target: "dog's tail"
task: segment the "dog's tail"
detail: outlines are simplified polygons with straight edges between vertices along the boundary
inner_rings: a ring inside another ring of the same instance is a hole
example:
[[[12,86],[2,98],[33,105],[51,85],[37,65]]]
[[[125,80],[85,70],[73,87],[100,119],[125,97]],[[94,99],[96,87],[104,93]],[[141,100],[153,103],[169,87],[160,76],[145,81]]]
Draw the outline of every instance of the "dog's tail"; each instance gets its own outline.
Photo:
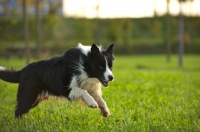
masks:
[[[4,67],[1,67],[0,65],[0,79],[1,79],[8,82],[15,83],[19,83],[20,81],[21,75],[21,71],[17,71],[13,70],[14,69],[9,70]]]

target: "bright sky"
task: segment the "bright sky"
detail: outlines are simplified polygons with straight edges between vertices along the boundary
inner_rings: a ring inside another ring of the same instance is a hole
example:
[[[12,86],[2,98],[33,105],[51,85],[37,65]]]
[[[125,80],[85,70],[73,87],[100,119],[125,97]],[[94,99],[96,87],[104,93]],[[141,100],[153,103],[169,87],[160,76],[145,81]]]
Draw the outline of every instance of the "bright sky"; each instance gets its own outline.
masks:
[[[63,0],[63,5],[64,9],[63,11],[65,16],[69,16],[86,17],[91,18],[98,17],[102,18],[127,17],[149,17],[153,16],[154,12],[155,9],[157,13],[158,14],[163,15],[166,11],[166,0]],[[186,2],[183,6],[183,12],[186,14],[196,15],[200,16],[200,0],[193,0],[193,2]],[[179,10],[179,5],[178,0],[171,0],[170,6],[170,10],[171,14],[178,14]]]

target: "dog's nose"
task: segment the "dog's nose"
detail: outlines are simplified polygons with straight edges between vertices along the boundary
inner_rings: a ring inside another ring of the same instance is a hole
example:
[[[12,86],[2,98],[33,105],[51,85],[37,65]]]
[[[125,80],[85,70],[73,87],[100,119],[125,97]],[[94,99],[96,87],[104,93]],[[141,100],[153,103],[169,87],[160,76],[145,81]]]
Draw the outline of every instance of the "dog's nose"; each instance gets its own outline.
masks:
[[[108,77],[109,81],[113,81],[114,77],[113,75],[109,75]]]

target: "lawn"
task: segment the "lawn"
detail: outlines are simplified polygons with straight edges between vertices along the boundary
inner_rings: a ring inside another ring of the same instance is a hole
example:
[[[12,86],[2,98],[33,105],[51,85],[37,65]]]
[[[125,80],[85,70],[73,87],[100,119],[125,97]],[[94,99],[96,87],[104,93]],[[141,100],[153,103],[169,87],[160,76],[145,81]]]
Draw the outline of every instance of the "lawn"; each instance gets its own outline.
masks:
[[[184,64],[182,68],[178,68],[178,63],[177,56],[173,55],[171,59],[171,63],[166,63],[165,55],[145,55],[141,56],[116,56],[116,58],[113,70],[115,77],[114,82],[111,82],[109,88],[103,88],[103,97],[106,101],[111,113],[111,116],[107,118],[101,116],[100,111],[96,109],[89,108],[82,102],[74,102],[72,103],[63,98],[58,98],[52,97],[50,100],[42,102],[39,106],[33,109],[21,119],[14,119],[14,110],[16,102],[17,84],[6,83],[0,80],[0,131],[4,132],[15,131],[25,131],[29,132],[33,131],[50,132],[50,131],[67,132],[85,131],[90,132],[108,132],[112,131],[133,132],[159,131],[176,132],[180,131],[184,132],[192,131],[196,132],[200,131],[200,55],[184,55]],[[25,65],[25,61],[14,58],[7,60],[0,58],[0,65],[8,67],[16,67],[16,69],[20,69]]]

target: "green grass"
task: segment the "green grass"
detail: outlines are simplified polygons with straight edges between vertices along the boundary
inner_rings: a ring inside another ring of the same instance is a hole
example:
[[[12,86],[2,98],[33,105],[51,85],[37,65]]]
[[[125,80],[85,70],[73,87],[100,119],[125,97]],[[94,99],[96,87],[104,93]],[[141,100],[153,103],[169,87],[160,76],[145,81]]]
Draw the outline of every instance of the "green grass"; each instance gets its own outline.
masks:
[[[147,131],[170,132],[184,132],[192,131],[196,132],[200,131],[200,55],[188,55],[184,56],[184,64],[182,68],[178,68],[178,58],[174,55],[171,59],[171,63],[166,63],[164,55],[148,55],[144,56],[116,56],[114,67],[115,81],[110,83],[110,88],[103,88],[103,97],[106,101],[112,115],[107,118],[102,117],[99,110],[89,108],[83,103],[71,103],[63,98],[56,98],[52,97],[49,101],[44,101],[37,107],[33,109],[21,119],[14,119],[14,109],[16,102],[17,85],[0,81],[0,131],[6,132],[9,131],[41,131],[52,132],[56,131],[63,132],[69,131],[70,132],[82,131],[93,132],[108,132],[112,131],[133,132],[143,132]],[[15,59],[8,60],[0,59],[0,64],[9,67],[15,67],[19,69],[23,67],[26,61]]]

